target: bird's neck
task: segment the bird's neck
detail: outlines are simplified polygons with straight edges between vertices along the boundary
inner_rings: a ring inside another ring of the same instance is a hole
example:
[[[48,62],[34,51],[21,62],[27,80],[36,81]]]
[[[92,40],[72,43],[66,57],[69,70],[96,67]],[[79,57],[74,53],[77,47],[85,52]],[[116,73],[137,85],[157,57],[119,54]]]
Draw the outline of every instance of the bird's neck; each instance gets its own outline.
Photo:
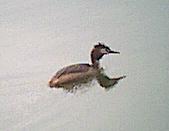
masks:
[[[91,59],[92,65],[93,67],[98,69],[100,64],[99,65],[99,60],[102,58],[103,54],[102,55],[98,49],[93,49],[91,52]]]
[[[92,66],[97,69],[101,66],[100,65],[99,60],[92,60]]]

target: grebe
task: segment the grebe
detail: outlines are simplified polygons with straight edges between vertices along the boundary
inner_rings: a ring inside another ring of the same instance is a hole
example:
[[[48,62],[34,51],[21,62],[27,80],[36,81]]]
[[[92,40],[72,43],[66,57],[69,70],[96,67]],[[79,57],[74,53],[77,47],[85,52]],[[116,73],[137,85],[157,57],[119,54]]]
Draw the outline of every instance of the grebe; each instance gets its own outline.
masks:
[[[84,63],[71,65],[63,68],[56,73],[49,82],[49,86],[52,88],[56,87],[57,88],[63,88],[69,90],[73,89],[74,86],[89,82],[90,81],[94,79],[96,79],[101,86],[105,88],[108,88],[116,84],[119,80],[124,78],[126,76],[123,76],[116,78],[111,79],[103,73],[103,68],[100,68],[99,64],[99,60],[105,55],[113,53],[117,54],[121,53],[117,51],[112,51],[109,47],[99,42],[98,43],[98,44],[94,46],[94,47],[91,52],[91,60],[92,64],[90,64]]]

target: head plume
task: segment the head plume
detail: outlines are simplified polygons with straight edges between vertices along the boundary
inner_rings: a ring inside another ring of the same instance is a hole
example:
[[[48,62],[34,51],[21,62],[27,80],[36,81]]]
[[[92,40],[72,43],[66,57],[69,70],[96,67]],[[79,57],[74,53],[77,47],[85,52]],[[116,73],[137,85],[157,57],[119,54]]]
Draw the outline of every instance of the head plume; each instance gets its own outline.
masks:
[[[107,46],[103,43],[102,42],[98,42],[95,46],[94,44],[94,48],[108,48],[108,46]]]

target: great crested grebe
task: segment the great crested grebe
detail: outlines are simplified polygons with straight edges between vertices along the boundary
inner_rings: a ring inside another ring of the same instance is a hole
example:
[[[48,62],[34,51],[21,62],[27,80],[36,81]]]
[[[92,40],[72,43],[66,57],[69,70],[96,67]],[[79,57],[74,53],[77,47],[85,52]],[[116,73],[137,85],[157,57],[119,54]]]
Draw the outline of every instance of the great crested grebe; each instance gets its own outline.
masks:
[[[104,74],[103,73],[103,67],[102,69],[99,65],[99,60],[105,55],[113,53],[117,54],[121,53],[117,51],[112,51],[109,47],[99,42],[98,43],[98,44],[94,46],[94,47],[91,52],[91,60],[92,64],[83,63],[71,65],[63,68],[56,73],[49,82],[49,86],[52,88],[56,87],[57,88],[62,88],[70,90],[76,85],[80,85],[81,84],[86,83],[94,79],[96,79],[101,86],[105,88],[108,88],[116,84],[119,80],[124,78],[126,76],[122,76],[117,78],[110,78]]]

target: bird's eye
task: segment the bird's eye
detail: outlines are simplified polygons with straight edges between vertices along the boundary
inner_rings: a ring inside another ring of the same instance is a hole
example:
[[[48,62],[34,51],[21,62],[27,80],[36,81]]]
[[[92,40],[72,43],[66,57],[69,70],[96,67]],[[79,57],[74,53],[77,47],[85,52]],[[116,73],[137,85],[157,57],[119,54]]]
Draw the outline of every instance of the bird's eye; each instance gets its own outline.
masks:
[[[106,48],[106,51],[109,52],[111,50],[108,48]]]
[[[103,54],[106,54],[107,52],[108,51],[104,48],[99,51]]]

